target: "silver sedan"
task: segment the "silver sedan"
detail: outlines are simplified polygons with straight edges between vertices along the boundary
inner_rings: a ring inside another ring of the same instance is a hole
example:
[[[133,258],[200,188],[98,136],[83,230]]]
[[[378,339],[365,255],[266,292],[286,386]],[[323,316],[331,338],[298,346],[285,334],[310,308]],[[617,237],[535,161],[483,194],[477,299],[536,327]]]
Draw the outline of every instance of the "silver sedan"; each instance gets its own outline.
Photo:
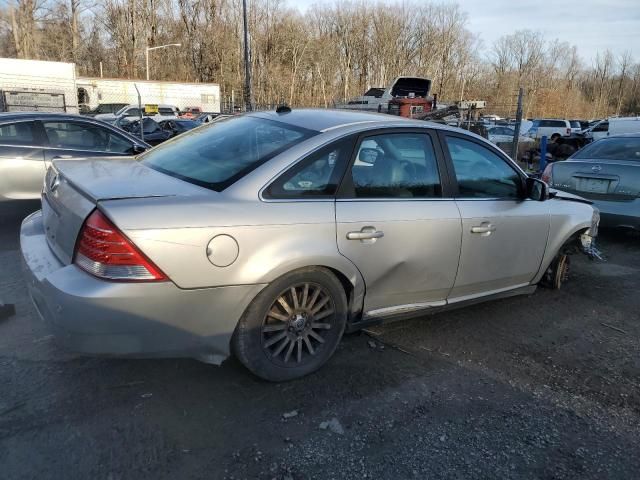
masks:
[[[345,330],[507,296],[531,293],[541,281],[558,288],[566,277],[567,253],[577,248],[591,251],[599,217],[589,202],[571,195],[548,191],[546,184],[528,176],[496,147],[480,137],[458,129],[382,115],[342,111],[284,109],[233,117],[187,133],[132,159],[57,160],[47,173],[40,211],[23,220],[21,244],[32,301],[62,345],[90,355],[190,357],[218,364],[233,352],[247,368],[262,378],[276,381],[296,378],[318,369],[332,356]]]
[[[552,163],[548,165],[542,178],[555,187],[566,191],[575,193],[592,201],[600,211],[603,227],[624,228],[640,230],[640,134],[626,134],[603,138],[588,145],[574,154],[565,161]]]

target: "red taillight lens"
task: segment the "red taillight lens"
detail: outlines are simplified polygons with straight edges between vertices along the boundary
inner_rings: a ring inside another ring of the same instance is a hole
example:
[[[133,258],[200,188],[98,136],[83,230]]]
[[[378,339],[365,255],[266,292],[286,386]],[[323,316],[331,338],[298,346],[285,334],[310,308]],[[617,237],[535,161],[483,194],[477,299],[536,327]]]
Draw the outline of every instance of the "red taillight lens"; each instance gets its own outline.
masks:
[[[552,164],[548,164],[542,174],[541,179],[546,183],[551,186],[552,180]]]
[[[167,281],[166,275],[156,266],[110,221],[98,210],[95,210],[86,220],[78,236],[74,258],[74,263],[87,272],[97,277],[111,280],[132,281]]]

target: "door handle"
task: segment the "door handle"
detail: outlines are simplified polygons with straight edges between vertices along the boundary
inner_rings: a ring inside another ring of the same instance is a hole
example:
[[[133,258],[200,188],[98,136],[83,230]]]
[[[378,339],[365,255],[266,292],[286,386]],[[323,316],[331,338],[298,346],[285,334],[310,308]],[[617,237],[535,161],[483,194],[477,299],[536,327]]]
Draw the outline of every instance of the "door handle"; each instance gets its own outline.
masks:
[[[363,227],[360,231],[356,231],[348,232],[346,236],[347,240],[360,240],[362,241],[371,240],[375,241],[375,239],[381,238],[384,236],[384,232],[378,230],[374,227]]]
[[[481,225],[477,226],[473,226],[471,229],[471,233],[477,234],[481,234],[485,236],[489,235],[496,230],[496,227],[492,225],[493,224],[487,222],[483,222]]]

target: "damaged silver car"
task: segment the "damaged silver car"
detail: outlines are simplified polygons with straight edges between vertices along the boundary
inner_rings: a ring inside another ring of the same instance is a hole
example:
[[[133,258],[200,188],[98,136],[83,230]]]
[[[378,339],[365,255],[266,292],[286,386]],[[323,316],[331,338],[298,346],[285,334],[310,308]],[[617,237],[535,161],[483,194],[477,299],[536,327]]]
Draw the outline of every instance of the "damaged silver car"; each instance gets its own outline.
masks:
[[[558,288],[566,278],[569,254],[577,250],[593,255],[599,215],[587,200],[549,190],[544,182],[529,177],[496,147],[478,135],[436,124],[362,112],[280,109],[275,112],[250,113],[190,131],[133,159],[56,160],[46,175],[41,210],[23,220],[21,243],[32,301],[62,345],[89,355],[191,357],[218,364],[233,352],[248,369],[262,378],[275,381],[293,379],[314,372],[332,356],[344,332],[374,324],[507,296],[532,293],[540,282]]]

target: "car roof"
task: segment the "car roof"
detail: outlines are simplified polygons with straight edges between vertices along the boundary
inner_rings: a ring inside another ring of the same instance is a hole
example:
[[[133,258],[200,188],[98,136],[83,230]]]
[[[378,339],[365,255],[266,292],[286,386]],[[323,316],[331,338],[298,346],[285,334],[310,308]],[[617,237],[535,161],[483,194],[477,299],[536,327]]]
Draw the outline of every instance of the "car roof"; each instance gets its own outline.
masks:
[[[250,113],[249,115],[290,124],[311,130],[322,131],[359,123],[372,122],[377,122],[393,120],[412,122],[410,120],[402,117],[392,116],[386,114],[349,110],[321,109],[291,109],[291,111],[280,113],[273,111],[265,111]]]
[[[42,118],[61,120],[82,120],[102,123],[102,122],[93,118],[77,114],[64,113],[31,111],[29,112],[0,112],[0,121],[22,120],[27,119],[44,119]]]
[[[344,128],[352,132],[382,128],[406,128],[415,127],[461,133],[480,140],[491,145],[487,139],[470,131],[453,126],[422,120],[410,119],[394,115],[348,110],[322,109],[291,109],[291,112],[281,113],[270,111],[253,112],[245,115],[277,121],[312,130],[323,132]],[[354,129],[348,127],[363,127]]]
[[[610,135],[605,137],[600,140],[602,140],[610,138],[640,138],[640,132],[634,132],[632,133],[625,133]]]

